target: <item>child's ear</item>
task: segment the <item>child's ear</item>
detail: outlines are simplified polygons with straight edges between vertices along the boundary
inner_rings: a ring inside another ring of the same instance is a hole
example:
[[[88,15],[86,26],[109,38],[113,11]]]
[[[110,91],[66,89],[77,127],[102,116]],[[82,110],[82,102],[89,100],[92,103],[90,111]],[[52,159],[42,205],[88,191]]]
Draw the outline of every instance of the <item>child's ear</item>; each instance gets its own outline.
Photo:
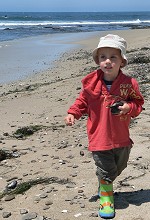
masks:
[[[123,59],[120,67],[124,67],[125,66],[125,62],[127,62]]]

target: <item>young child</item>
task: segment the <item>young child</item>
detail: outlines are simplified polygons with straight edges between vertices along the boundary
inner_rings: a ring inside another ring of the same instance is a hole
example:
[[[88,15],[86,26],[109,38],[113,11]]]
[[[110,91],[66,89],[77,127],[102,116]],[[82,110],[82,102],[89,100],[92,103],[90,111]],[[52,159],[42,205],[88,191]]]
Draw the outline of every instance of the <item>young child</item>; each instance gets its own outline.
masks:
[[[66,125],[72,125],[75,123],[75,119],[79,119],[83,115],[88,114],[87,129],[89,144],[88,150],[91,151],[97,168],[96,173],[99,183],[100,204],[99,213],[100,217],[107,219],[115,217],[113,190],[113,182],[116,178],[126,168],[131,148],[133,143],[129,134],[129,126],[131,118],[138,116],[142,110],[142,106],[144,102],[143,98],[139,90],[138,84],[135,79],[125,75],[122,71],[122,68],[127,65],[126,49],[127,45],[125,40],[117,35],[108,34],[107,36],[101,37],[97,48],[93,52],[93,58],[96,64],[100,66],[100,69],[94,71],[83,78],[82,82],[83,88],[79,96],[74,103],[68,110],[68,114],[65,118]]]

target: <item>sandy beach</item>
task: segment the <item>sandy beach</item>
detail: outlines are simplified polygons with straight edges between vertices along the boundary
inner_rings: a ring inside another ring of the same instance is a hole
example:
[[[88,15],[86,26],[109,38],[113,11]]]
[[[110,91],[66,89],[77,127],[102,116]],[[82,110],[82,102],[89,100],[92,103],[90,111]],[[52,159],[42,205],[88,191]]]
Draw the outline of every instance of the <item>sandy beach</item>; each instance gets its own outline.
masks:
[[[78,45],[76,49],[69,52],[65,52],[59,59],[54,61],[54,65],[40,73],[14,83],[4,84],[0,86],[0,144],[2,151],[0,151],[0,219],[6,218],[10,220],[26,220],[30,219],[43,220],[75,220],[73,219],[85,220],[89,219],[94,220],[99,219],[98,214],[99,200],[91,201],[90,198],[97,193],[97,189],[98,185],[95,173],[96,169],[91,154],[87,149],[86,122],[86,117],[82,117],[73,127],[66,127],[64,123],[64,118],[69,107],[78,95],[81,89],[81,79],[90,72],[97,68],[92,58],[92,51],[97,45],[100,36],[104,35],[109,32],[95,32],[95,36],[88,36],[87,39],[75,40],[71,43]],[[132,121],[130,129],[130,134],[134,143],[127,168],[123,172],[114,182],[116,214],[115,220],[146,220],[150,219],[149,215],[150,199],[150,158],[149,154],[150,148],[150,102],[149,98],[150,82],[150,40],[149,29],[137,29],[133,30],[112,31],[108,33],[118,34],[126,39],[128,44],[127,56],[129,60],[128,66],[124,68],[124,73],[131,75],[137,79],[142,93],[145,99],[144,110],[137,118]]]

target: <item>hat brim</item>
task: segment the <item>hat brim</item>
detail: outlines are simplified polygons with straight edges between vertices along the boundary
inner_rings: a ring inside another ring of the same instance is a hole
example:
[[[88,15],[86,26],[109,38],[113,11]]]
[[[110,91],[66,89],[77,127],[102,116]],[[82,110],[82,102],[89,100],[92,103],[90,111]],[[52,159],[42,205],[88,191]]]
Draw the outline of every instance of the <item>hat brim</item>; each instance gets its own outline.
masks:
[[[98,49],[105,47],[109,47],[107,43],[107,46],[99,47],[94,49],[92,54],[93,56],[93,58],[96,64],[99,65],[98,53]],[[121,55],[124,61],[124,65],[120,66],[123,67],[125,67],[126,66],[128,62],[127,58],[123,53],[122,55],[122,51],[120,49],[120,48],[112,46],[114,47],[112,48],[119,49],[121,52]],[[111,48],[113,47],[111,46],[110,46]]]

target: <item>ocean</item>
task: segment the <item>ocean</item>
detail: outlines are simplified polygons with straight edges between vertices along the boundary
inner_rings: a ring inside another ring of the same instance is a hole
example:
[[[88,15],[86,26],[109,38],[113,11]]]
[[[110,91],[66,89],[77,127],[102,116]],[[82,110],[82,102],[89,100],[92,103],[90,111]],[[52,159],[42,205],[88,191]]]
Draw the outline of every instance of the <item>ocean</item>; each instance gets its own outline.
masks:
[[[58,12],[10,12],[4,13],[6,12],[0,12],[0,41],[15,40],[13,39],[24,38],[30,36],[44,35],[45,34],[76,32],[86,32],[99,31],[116,30],[136,28],[142,28],[146,26],[150,27],[150,11],[148,12],[82,12],[62,12],[64,13]]]
[[[68,12],[64,13],[41,12],[0,12],[0,84],[11,83],[25,78],[32,75],[37,74],[42,71],[52,67],[53,63],[65,52],[75,49],[78,45],[73,43],[79,40],[93,35],[98,31],[120,30],[136,28],[145,28],[150,27],[150,12],[91,12],[87,13],[75,12],[74,13]]]

